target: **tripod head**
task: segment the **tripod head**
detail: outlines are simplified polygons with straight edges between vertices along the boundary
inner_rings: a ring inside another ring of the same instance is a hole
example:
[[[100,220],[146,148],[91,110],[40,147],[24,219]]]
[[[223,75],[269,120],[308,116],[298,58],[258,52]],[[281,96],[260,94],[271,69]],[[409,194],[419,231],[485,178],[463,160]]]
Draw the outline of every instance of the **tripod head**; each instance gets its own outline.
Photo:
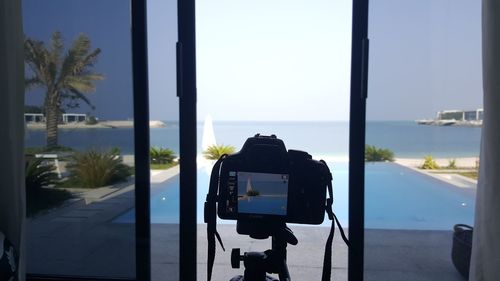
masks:
[[[260,222],[237,221],[237,232],[240,234],[246,234],[255,239],[265,239],[272,236],[272,248],[263,252],[246,252],[241,256],[239,248],[233,249],[231,255],[231,264],[233,268],[240,268],[240,261],[243,261],[245,269],[244,276],[239,275],[231,279],[231,281],[275,281],[277,280],[268,276],[265,273],[278,273],[280,281],[291,280],[286,262],[286,248],[287,244],[297,245],[298,241],[292,231],[283,223],[267,224]]]
[[[242,220],[237,220],[237,233],[243,235],[248,235],[254,239],[266,239],[272,237],[277,240],[293,245],[297,245],[298,241],[294,235],[290,228],[288,228],[285,222],[268,221]]]

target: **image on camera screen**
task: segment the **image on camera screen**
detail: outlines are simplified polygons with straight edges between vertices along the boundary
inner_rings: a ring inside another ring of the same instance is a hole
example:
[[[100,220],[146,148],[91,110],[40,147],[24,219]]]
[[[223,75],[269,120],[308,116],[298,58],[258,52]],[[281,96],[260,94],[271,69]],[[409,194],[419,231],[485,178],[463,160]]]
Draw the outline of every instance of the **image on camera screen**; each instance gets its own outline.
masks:
[[[289,174],[283,174],[254,173],[248,172],[238,172],[237,176],[238,196],[238,213],[259,214],[278,215],[285,216],[287,213],[287,204],[288,190]]]

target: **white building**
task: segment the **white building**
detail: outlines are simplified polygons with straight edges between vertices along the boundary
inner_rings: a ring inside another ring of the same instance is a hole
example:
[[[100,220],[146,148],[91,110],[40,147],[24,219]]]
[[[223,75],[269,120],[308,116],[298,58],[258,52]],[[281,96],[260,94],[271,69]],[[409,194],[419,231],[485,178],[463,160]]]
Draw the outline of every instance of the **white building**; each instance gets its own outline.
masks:
[[[437,112],[437,120],[445,120],[466,121],[482,121],[483,119],[483,109],[481,108],[482,109],[472,110],[448,110]]]
[[[86,122],[87,120],[87,114],[68,113],[63,113],[62,115],[62,119],[63,123],[71,123]]]
[[[43,114],[41,113],[26,113],[24,114],[25,122],[28,123],[35,123],[44,122],[45,120],[45,118]]]

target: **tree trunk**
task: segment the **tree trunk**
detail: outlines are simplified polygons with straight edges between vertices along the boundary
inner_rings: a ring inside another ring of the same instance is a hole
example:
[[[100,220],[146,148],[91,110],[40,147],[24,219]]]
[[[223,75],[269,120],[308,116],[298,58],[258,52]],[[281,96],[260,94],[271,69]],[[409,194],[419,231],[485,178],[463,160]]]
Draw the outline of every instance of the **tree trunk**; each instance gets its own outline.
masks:
[[[56,102],[54,103],[50,102],[46,104],[46,144],[47,148],[53,148],[57,146],[58,144],[58,113],[59,109]]]

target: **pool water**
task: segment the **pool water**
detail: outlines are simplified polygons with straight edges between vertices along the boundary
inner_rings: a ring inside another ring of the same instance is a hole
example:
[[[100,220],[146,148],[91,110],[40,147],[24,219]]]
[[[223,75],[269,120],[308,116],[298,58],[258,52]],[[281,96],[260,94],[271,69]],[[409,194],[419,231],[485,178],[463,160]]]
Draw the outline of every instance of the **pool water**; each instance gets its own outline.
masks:
[[[475,189],[468,189],[460,188],[393,163],[380,163],[376,164],[366,164],[366,173],[365,180],[366,184],[365,199],[365,228],[399,229],[452,230],[454,224],[460,223],[473,224],[475,199]]]
[[[459,188],[393,163],[370,163],[365,166],[365,228],[399,229],[451,230],[454,224],[460,223],[473,224],[475,190]],[[177,176],[159,184],[153,184],[151,188],[151,223],[179,223],[179,177]],[[334,177],[334,211],[342,224],[347,227],[348,223],[348,163],[328,163]],[[203,223],[203,206],[208,189],[209,175],[204,169],[199,169],[198,173],[197,216],[198,223]],[[134,210],[132,209],[115,219],[114,222],[123,223],[134,223]],[[330,226],[331,222],[325,217],[324,226]],[[234,223],[234,221],[217,220],[221,223]]]

